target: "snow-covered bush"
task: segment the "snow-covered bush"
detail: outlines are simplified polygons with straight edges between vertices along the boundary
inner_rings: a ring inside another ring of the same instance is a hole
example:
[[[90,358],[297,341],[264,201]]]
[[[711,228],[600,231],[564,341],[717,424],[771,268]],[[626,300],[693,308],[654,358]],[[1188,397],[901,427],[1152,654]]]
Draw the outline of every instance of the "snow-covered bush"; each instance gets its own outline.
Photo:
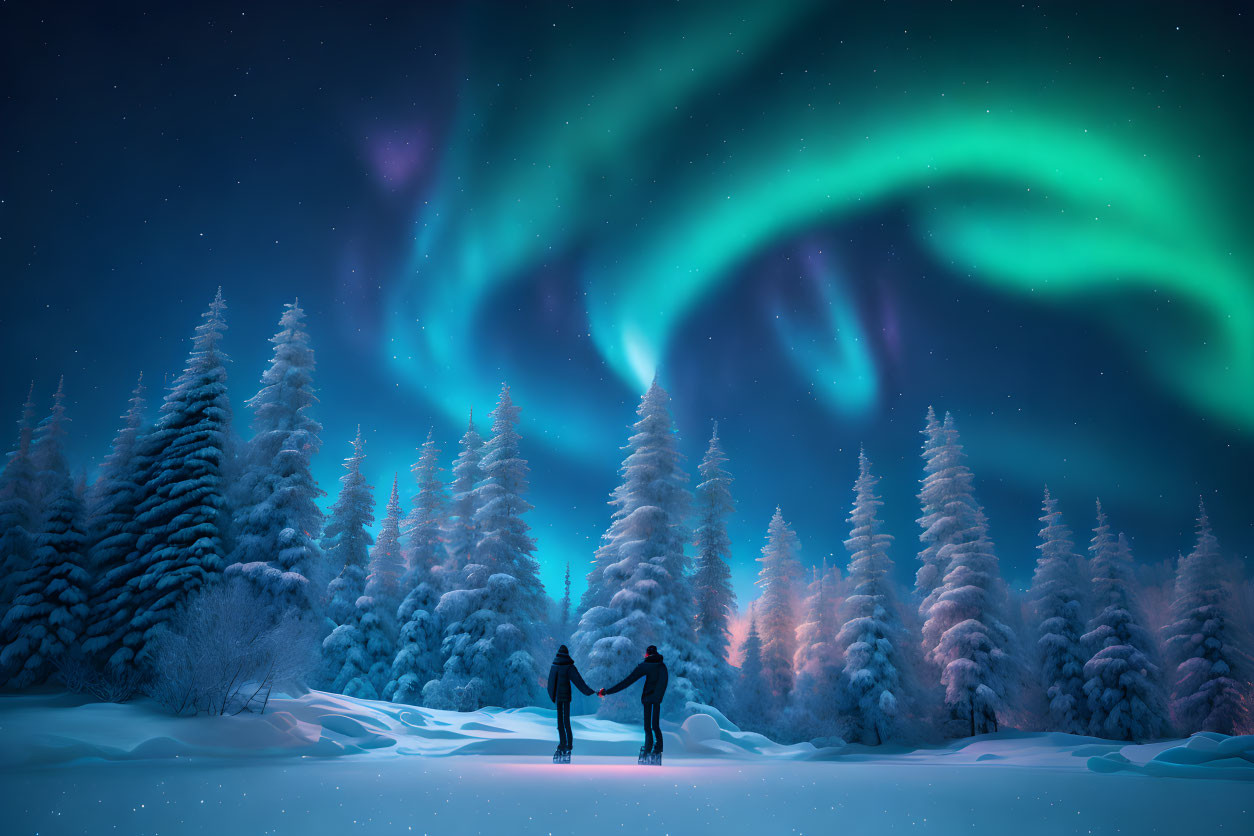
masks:
[[[174,714],[223,714],[257,710],[263,712],[274,688],[289,685],[301,685],[315,664],[317,625],[292,609],[276,615],[269,607],[270,599],[239,578],[216,584],[199,593],[179,614],[153,633],[151,644],[152,674],[147,693]]]

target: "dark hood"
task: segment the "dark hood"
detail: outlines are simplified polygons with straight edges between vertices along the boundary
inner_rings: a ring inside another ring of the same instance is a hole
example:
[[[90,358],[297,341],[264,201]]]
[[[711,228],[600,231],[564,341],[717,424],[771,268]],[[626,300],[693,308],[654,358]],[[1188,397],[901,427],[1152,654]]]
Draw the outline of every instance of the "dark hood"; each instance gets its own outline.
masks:
[[[649,654],[645,656],[644,661],[650,663],[659,663],[663,662],[663,656],[659,652],[655,652]]]
[[[569,665],[573,664],[573,660],[569,653],[559,650],[555,656],[552,664],[557,665]]]

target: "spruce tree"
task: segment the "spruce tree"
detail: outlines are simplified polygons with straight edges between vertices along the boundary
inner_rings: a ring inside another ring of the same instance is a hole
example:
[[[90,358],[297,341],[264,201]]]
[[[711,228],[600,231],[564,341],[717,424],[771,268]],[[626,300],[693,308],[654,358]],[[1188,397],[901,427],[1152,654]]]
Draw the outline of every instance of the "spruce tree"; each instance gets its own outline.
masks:
[[[641,400],[621,470],[622,482],[612,493],[613,518],[594,560],[585,603],[597,602],[584,612],[572,640],[576,654],[588,660],[585,678],[613,684],[632,670],[648,645],[656,645],[667,660],[671,679],[662,713],[674,716],[689,701],[708,701],[710,665],[696,643],[691,586],[684,549],[688,536],[685,519],[690,501],[666,393],[655,380]],[[602,717],[624,719],[639,714],[629,697],[616,695],[602,701],[599,712]]]
[[[850,555],[849,580],[853,592],[842,603],[839,620],[843,623],[834,643],[843,654],[844,666],[840,692],[840,702],[850,738],[877,745],[897,737],[901,719],[909,712],[910,699],[906,685],[907,658],[905,638],[892,581],[892,563],[887,551],[893,539],[883,532],[877,511],[883,504],[875,492],[878,481],[864,452],[859,453],[859,477],[855,484],[855,500],[848,521],[851,526],[850,536],[844,544]]]
[[[1036,563],[1030,597],[1037,628],[1037,668],[1038,680],[1045,693],[1049,709],[1048,730],[1082,735],[1087,729],[1087,704],[1084,692],[1084,665],[1087,660],[1081,640],[1084,630],[1082,615],[1083,597],[1070,530],[1064,523],[1056,501],[1046,488],[1043,502],[1040,555]]]
[[[391,665],[395,651],[397,609],[401,592],[402,577],[405,570],[400,540],[401,508],[398,477],[394,476],[391,492],[378,537],[370,553],[369,571],[363,595],[357,598],[352,613],[323,640],[323,671],[331,690],[364,699],[379,699],[391,678]]]
[[[341,488],[325,527],[321,545],[330,570],[336,574],[328,586],[326,615],[336,626],[350,620],[358,600],[364,592],[371,547],[374,540],[369,530],[374,522],[374,493],[361,470],[365,457],[365,445],[359,426],[351,454],[343,463],[346,472],[340,479]]]
[[[1175,680],[1170,703],[1171,716],[1179,733],[1188,734],[1203,731],[1232,735],[1243,734],[1250,726],[1250,690],[1251,659],[1247,651],[1237,643],[1236,620],[1217,538],[1213,534],[1204,506],[1199,504],[1196,544],[1190,554],[1179,562],[1172,611],[1173,622],[1164,628],[1168,658],[1174,668]]]
[[[106,636],[116,627],[125,605],[126,582],[132,574],[129,560],[134,551],[139,532],[132,522],[143,489],[141,445],[146,404],[142,373],[122,417],[123,422],[114,439],[109,456],[104,460],[99,477],[90,490],[87,514],[87,533],[93,581],[84,650],[105,661]]]
[[[296,301],[285,305],[278,331],[270,341],[275,347],[271,361],[262,378],[260,391],[247,402],[252,411],[254,435],[245,450],[235,494],[235,541],[229,573],[247,578],[273,602],[276,613],[293,606],[304,612],[318,610],[326,583],[322,553],[318,543],[324,519],[315,501],[323,495],[311,473],[311,457],[319,450],[321,426],[309,413],[317,401],[313,386],[314,356],[304,322],[305,313]]]
[[[800,546],[798,538],[783,518],[781,509],[777,507],[768,527],[767,541],[758,560],[761,566],[757,583],[762,592],[757,609],[760,621],[763,673],[769,696],[768,709],[775,718],[781,714],[793,689],[794,677],[793,663],[797,648],[797,629],[800,611],[800,585],[803,574],[799,558]]]
[[[441,453],[435,442],[432,430],[421,448],[419,460],[412,466],[411,471],[418,485],[418,491],[414,498],[412,511],[405,521],[405,554],[407,568],[419,578],[428,578],[447,560],[444,537],[447,520],[448,498],[440,474],[439,460]]]
[[[694,533],[696,568],[692,583],[696,604],[695,628],[698,640],[710,660],[711,672],[708,699],[715,705],[726,705],[733,682],[731,668],[727,660],[730,641],[730,620],[736,605],[729,566],[730,554],[730,540],[727,530],[727,519],[735,509],[730,490],[731,477],[724,466],[728,460],[721,448],[716,422],[711,438],[698,470],[701,480],[695,489],[698,525]]]
[[[369,572],[366,580],[365,595],[372,599],[376,604],[394,612],[402,594],[402,583],[406,570],[401,538],[402,510],[400,498],[398,477],[394,475],[394,479],[390,494],[385,516],[381,524],[378,537],[370,554]]]
[[[0,647],[7,643],[3,627],[4,617],[12,603],[18,579],[24,575],[33,562],[40,513],[36,487],[36,474],[32,454],[35,408],[32,384],[21,413],[17,444],[7,456],[4,467],[0,474]]]
[[[1094,614],[1082,639],[1089,654],[1084,671],[1090,734],[1111,739],[1137,741],[1157,738],[1163,730],[1167,708],[1161,685],[1161,673],[1154,659],[1153,645],[1137,603],[1131,551],[1125,536],[1114,537],[1099,501],[1097,505],[1097,523],[1090,545]]]
[[[974,499],[972,474],[967,468],[952,416],[947,415],[942,426],[944,438],[932,455],[933,470],[924,482],[929,504],[935,509],[927,526],[930,541],[939,546],[936,557],[945,568],[942,581],[930,595],[922,632],[926,659],[939,671],[947,708],[956,725],[973,735],[997,730],[999,713],[1005,713],[1018,676],[1013,633],[1004,620],[1007,597],[983,511]]]
[[[5,616],[3,630],[7,640],[0,654],[0,669],[8,686],[20,689],[45,682],[59,659],[78,647],[89,610],[88,601],[90,578],[87,570],[86,539],[83,529],[83,508],[66,464],[62,442],[66,434],[65,397],[63,383],[58,386],[50,415],[41,422],[35,434],[32,451],[41,498],[42,510],[31,564],[17,579],[14,599]]]
[[[407,521],[406,563],[408,568],[403,585],[406,594],[397,612],[397,621],[400,626],[397,650],[391,666],[391,678],[383,693],[384,699],[411,704],[419,704],[424,686],[440,676],[442,667],[441,642],[441,622],[436,612],[445,579],[443,573],[447,556],[444,539],[447,528],[448,501],[440,474],[439,459],[440,451],[435,444],[433,433],[429,433],[418,462],[411,468],[419,487],[412,512]]]
[[[766,680],[763,662],[763,648],[755,616],[751,613],[750,626],[745,640],[742,645],[742,658],[735,695],[734,708],[736,723],[744,730],[763,733],[773,730],[768,715],[770,710],[771,696]]]
[[[143,494],[138,503],[133,523],[139,532],[132,557],[134,573],[127,581],[125,610],[130,617],[106,643],[115,648],[108,658],[111,665],[141,664],[153,630],[165,623],[194,592],[218,578],[224,567],[223,531],[227,509],[224,484],[231,416],[226,387],[226,356],[219,346],[225,329],[225,307],[220,288],[195,333],[186,369],[174,382],[164,398],[157,424],[141,444]]]
[[[836,644],[836,609],[838,601],[839,571],[827,565],[826,556],[821,567],[813,569],[813,579],[807,590],[804,603],[805,617],[797,629],[798,648],[794,658],[795,682],[787,727],[798,740],[829,737],[838,733],[840,721],[838,696],[844,659]]]
[[[483,479],[482,460],[484,443],[475,426],[472,411],[467,428],[460,441],[460,451],[452,469],[453,480],[446,535],[449,569],[456,573],[473,561],[478,535],[475,519],[479,506],[480,495],[476,492]]]
[[[953,464],[945,458],[946,431],[937,417],[933,408],[929,406],[926,414],[922,452],[924,463],[924,475],[919,496],[922,512],[918,522],[922,529],[920,539],[924,547],[919,553],[920,566],[916,573],[915,594],[921,619],[926,620],[936,590],[943,580],[946,567],[946,557],[942,551],[947,537],[953,534],[949,518],[943,511],[952,482],[969,479],[969,473],[953,469]]]
[[[536,644],[546,609],[544,593],[533,554],[535,545],[523,516],[531,507],[524,498],[528,488],[528,465],[521,455],[521,439],[518,432],[519,408],[512,402],[508,386],[503,386],[492,420],[492,436],[483,449],[483,483],[476,489],[478,508],[474,519],[479,536],[474,562],[464,567],[436,608],[436,615],[446,627],[441,651],[445,661],[439,679],[429,682],[422,693],[425,705],[462,710],[490,705],[517,707],[533,704],[539,698]]]
[[[571,585],[570,564],[568,560],[566,565],[564,577],[564,593],[559,606],[559,632],[563,639],[569,634],[571,614]]]

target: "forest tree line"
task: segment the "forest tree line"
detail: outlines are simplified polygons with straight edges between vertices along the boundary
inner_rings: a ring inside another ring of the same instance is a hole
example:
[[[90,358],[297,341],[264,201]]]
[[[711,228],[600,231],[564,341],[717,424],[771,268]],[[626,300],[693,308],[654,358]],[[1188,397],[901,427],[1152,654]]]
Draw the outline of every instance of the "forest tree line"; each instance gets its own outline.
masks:
[[[1048,489],[1042,503],[1039,555],[1029,592],[1016,595],[1004,581],[953,417],[927,412],[923,433],[919,563],[913,590],[898,589],[872,464],[861,452],[846,540],[848,567],[803,568],[799,539],[778,508],[769,523],[748,631],[731,665],[735,601],[729,568],[733,483],[716,425],[694,480],[685,472],[667,394],[655,381],[640,402],[611,504],[613,511],[578,605],[571,600],[569,565],[560,602],[546,595],[527,522],[528,466],[509,387],[503,387],[482,436],[472,414],[445,479],[444,454],[433,434],[421,445],[408,504],[394,476],[376,533],[376,492],[362,473],[367,450],[359,429],[328,513],[310,467],[321,446],[312,348],[299,304],[285,305],[258,393],[247,401],[252,436],[239,439],[226,392],[225,305],[220,290],[196,329],[185,369],[168,387],[151,422],[141,377],[111,448],[92,483],[73,475],[63,449],[68,419],[61,385],[48,415],[38,422],[32,396],[23,405],[16,443],[0,472],[0,683],[15,690],[55,681],[101,699],[124,700],[142,691],[178,713],[262,711],[274,688],[315,687],[358,697],[463,711],[542,704],[546,652],[567,642],[590,682],[609,683],[625,675],[650,643],[661,648],[672,674],[663,714],[673,720],[703,710],[782,740],[905,742],[993,732],[1006,725],[1135,741],[1200,731],[1250,732],[1249,584],[1223,552],[1200,506],[1195,545],[1174,566],[1163,625],[1152,624],[1128,537],[1114,530],[1099,503],[1088,547],[1079,547]],[[620,695],[581,706],[611,718],[635,717],[629,698]]]

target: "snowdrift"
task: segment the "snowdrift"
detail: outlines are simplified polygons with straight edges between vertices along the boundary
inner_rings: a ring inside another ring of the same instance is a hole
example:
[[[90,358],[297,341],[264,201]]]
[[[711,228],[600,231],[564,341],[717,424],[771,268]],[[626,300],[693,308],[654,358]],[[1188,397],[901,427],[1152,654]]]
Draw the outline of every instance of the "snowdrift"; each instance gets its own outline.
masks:
[[[366,758],[442,757],[472,755],[548,759],[556,741],[553,709],[488,709],[470,713],[441,711],[313,691],[300,697],[275,699],[264,716],[172,718],[144,701],[125,705],[89,703],[67,696],[29,695],[0,697],[0,769],[105,761],[147,761],[167,759]],[[680,724],[662,722],[668,761],[692,759],[742,761],[825,761],[960,766],[985,764],[1055,770],[1134,773],[1152,776],[1254,780],[1254,738],[1199,734],[1188,740],[1132,745],[1062,734],[1005,732],[929,747],[780,745],[759,734],[740,731],[723,718],[697,713]],[[640,728],[588,716],[573,717],[577,758],[592,756],[631,757],[640,743]]]

